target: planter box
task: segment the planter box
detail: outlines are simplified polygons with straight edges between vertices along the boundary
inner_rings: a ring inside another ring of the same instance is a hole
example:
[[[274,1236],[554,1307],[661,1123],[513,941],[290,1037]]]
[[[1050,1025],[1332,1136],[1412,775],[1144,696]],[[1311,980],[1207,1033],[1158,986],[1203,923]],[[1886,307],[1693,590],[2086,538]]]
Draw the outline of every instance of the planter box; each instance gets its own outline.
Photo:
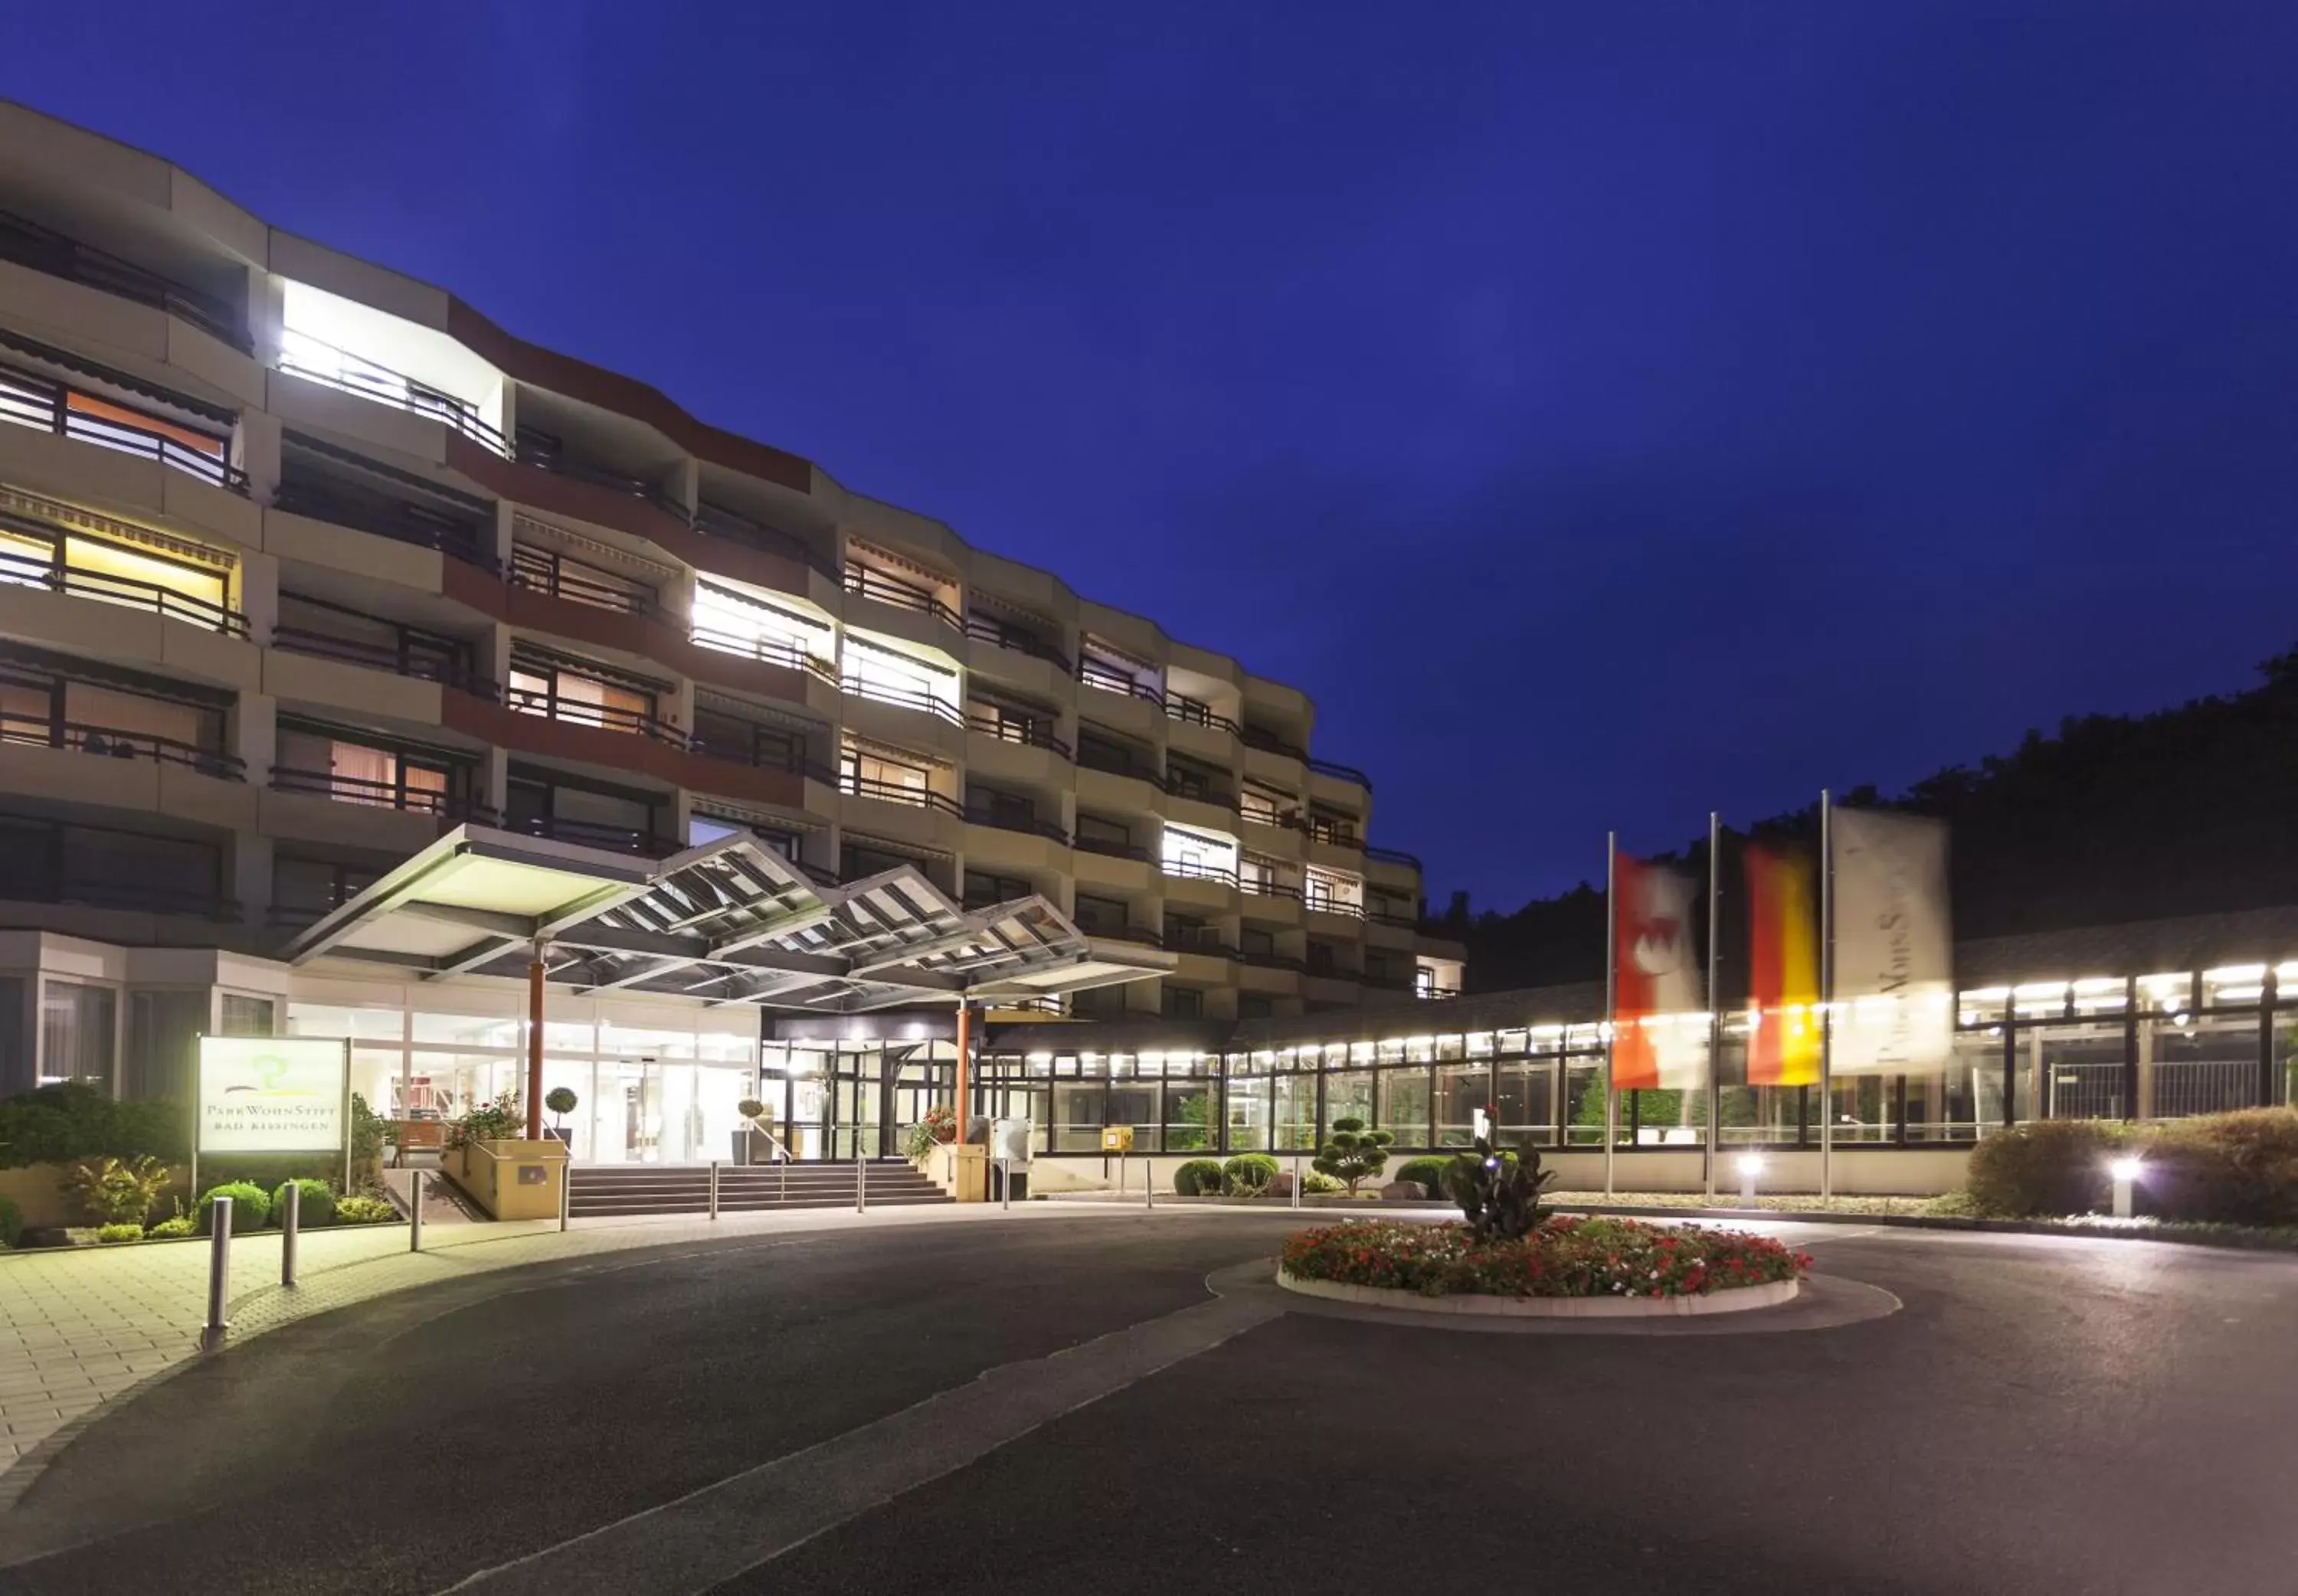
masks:
[[[566,1145],[554,1137],[533,1140],[513,1139],[479,1141],[447,1150],[442,1158],[442,1170],[492,1218],[500,1220],[556,1218],[568,1161]]]

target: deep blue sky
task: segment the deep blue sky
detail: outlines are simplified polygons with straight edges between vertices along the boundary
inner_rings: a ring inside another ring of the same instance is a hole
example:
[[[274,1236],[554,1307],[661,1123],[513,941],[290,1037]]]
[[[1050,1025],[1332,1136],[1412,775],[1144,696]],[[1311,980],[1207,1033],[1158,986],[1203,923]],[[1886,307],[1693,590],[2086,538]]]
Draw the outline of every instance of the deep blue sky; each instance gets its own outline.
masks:
[[[1774,1],[1673,5],[600,5],[401,0],[384,6],[19,6],[0,59],[0,92],[175,158],[274,222],[447,285],[517,333],[651,380],[708,418],[814,458],[850,486],[939,516],[969,537],[1312,692],[1321,751],[1374,773],[1376,839],[1426,856],[1432,899],[1459,885],[1501,906],[1600,872],[1604,829],[1649,848],[1803,802],[1822,784],[1900,783],[2080,709],[2142,709],[2247,683],[2253,663],[2298,640],[2298,5]]]

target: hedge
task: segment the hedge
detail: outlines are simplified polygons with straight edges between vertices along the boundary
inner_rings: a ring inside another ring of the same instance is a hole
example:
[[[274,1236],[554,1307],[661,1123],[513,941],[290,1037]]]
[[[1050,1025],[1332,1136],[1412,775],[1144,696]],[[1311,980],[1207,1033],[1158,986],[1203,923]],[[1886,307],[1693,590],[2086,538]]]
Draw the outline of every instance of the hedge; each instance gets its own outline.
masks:
[[[201,1197],[198,1206],[199,1230],[203,1235],[213,1235],[212,1206],[218,1196],[232,1199],[231,1222],[232,1235],[244,1236],[263,1229],[269,1220],[270,1198],[263,1189],[248,1182],[230,1182],[212,1187]]]
[[[284,1223],[288,1192],[291,1187],[298,1188],[301,1194],[298,1209],[298,1228],[323,1227],[330,1223],[335,1216],[336,1201],[335,1190],[325,1181],[307,1178],[281,1182],[270,1196],[270,1211]]]
[[[2016,1218],[2060,1216],[2104,1211],[2111,1198],[2110,1160],[2135,1155],[2143,1165],[2133,1192],[2135,1211],[2167,1220],[2250,1226],[2298,1226],[2298,1110],[2257,1109],[2138,1125],[2095,1121],[2037,1121],[1985,1138],[1971,1151],[1967,1178],[1971,1208],[1983,1214]]]
[[[1281,1170],[1276,1158],[1264,1154],[1243,1154],[1230,1158],[1223,1167],[1224,1188],[1230,1195],[1252,1196],[1267,1191]]]
[[[82,1081],[51,1084],[0,1102],[0,1167],[15,1167],[108,1156],[126,1160],[149,1155],[169,1163],[181,1163],[187,1155],[187,1116],[181,1104],[161,1100],[115,1101]]]
[[[12,1250],[17,1246],[22,1234],[22,1219],[20,1206],[14,1200],[4,1195],[0,1195],[0,1250]]]
[[[1444,1181],[1445,1172],[1454,1161],[1451,1157],[1419,1156],[1404,1162],[1396,1171],[1396,1179],[1419,1183],[1432,1197],[1443,1198],[1446,1195]]]
[[[1224,1188],[1224,1170],[1219,1161],[1206,1159],[1185,1161],[1175,1171],[1174,1183],[1177,1193],[1182,1196],[1220,1195]]]

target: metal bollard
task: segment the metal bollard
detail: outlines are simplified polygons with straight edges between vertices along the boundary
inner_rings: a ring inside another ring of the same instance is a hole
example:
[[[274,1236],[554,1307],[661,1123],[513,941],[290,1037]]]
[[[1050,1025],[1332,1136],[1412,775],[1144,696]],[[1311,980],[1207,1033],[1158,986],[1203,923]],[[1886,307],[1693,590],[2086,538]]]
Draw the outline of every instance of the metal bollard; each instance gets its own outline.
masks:
[[[1297,1154],[1293,1162],[1293,1176],[1291,1195],[1291,1206],[1295,1209],[1301,1208],[1302,1193],[1301,1161]]]
[[[569,1230],[571,1217],[571,1156],[561,1162],[560,1179],[560,1201],[558,1210],[558,1228],[561,1232]]]
[[[409,1249],[413,1253],[421,1252],[426,1172],[418,1169],[412,1173],[411,1187]]]
[[[232,1225],[233,1199],[220,1195],[211,1201],[210,1220],[211,1233],[207,1321],[201,1336],[201,1350],[212,1352],[223,1344],[227,1327],[226,1310],[228,1295],[229,1245]]]
[[[708,1219],[715,1223],[720,1217],[720,1162],[715,1160],[709,1163],[708,1177]]]
[[[286,1186],[285,1211],[282,1217],[281,1283],[284,1288],[296,1286],[296,1255],[300,1225],[300,1182],[290,1180]]]
[[[866,1212],[866,1164],[863,1154],[857,1151],[856,1162],[856,1213]]]
[[[1010,1210],[1012,1195],[1012,1182],[1011,1162],[1010,1158],[1001,1158],[999,1162],[1001,1203],[1002,1209]]]
[[[1145,1157],[1144,1162],[1145,1178],[1145,1205],[1147,1209],[1153,1210],[1154,1204],[1154,1178],[1153,1161]]]

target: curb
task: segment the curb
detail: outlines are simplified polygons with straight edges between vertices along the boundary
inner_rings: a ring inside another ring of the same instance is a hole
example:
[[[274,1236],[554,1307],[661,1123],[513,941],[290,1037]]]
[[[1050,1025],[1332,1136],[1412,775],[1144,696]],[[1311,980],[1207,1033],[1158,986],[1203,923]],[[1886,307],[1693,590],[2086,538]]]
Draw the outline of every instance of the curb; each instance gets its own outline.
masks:
[[[1496,1318],[1563,1319],[1668,1319],[1758,1311],[1783,1304],[1797,1298],[1800,1283],[1791,1279],[1731,1288],[1710,1294],[1661,1297],[1606,1296],[1577,1297],[1510,1297],[1470,1294],[1428,1297],[1416,1292],[1295,1277],[1280,1268],[1274,1276],[1278,1288],[1308,1296],[1394,1311]]]
[[[2298,1232],[2286,1236],[2271,1231],[2232,1229],[2222,1232],[2194,1232],[2103,1219],[2084,1224],[1941,1216],[1863,1214],[1821,1211],[1596,1204],[1561,1204],[1556,1211],[1660,1219],[1684,1218],[1822,1224],[2164,1243],[2270,1253],[2298,1252]]]

